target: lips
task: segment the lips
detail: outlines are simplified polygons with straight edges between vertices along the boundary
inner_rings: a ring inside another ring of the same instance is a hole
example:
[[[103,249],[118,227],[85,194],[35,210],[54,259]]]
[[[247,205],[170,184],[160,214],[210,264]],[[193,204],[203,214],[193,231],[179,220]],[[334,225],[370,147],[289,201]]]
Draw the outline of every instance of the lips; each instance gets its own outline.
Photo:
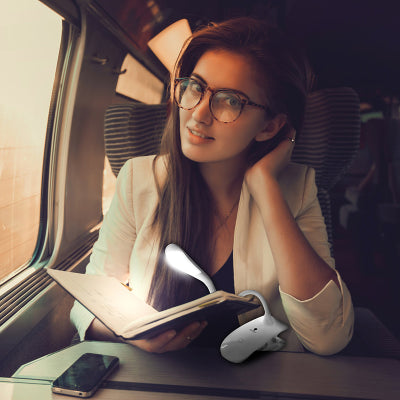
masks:
[[[205,133],[200,130],[199,130],[195,128],[191,128],[189,127],[187,128],[192,135],[196,137],[198,137],[202,139],[210,140],[214,140],[214,138],[206,135]]]

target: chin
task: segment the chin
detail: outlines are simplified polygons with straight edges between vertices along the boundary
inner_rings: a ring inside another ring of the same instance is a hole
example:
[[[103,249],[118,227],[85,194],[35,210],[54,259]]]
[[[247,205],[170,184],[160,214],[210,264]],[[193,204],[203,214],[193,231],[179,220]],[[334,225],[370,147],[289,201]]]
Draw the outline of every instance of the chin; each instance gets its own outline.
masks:
[[[183,155],[188,159],[194,162],[198,163],[202,163],[211,162],[216,161],[209,158],[211,157],[205,155],[201,155],[196,152],[198,154],[194,154],[194,152],[183,152]]]
[[[205,151],[203,149],[193,148],[193,146],[189,145],[182,144],[181,149],[182,152],[185,157],[190,160],[196,162],[204,162],[208,161],[205,159],[209,158],[209,154]]]
[[[236,163],[241,163],[243,160],[244,153],[242,152],[238,154],[232,154],[225,152],[221,149],[213,149],[205,147],[199,146],[195,146],[188,144],[183,143],[181,146],[181,149],[184,156],[194,162],[201,163],[214,163],[225,162],[227,161],[232,162],[234,159]]]

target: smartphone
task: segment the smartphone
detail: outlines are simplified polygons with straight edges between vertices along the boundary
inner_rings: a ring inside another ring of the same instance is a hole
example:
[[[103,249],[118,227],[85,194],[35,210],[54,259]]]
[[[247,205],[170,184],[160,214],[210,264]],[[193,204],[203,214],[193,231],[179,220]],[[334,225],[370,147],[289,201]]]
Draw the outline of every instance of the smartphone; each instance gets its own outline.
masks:
[[[119,366],[119,357],[90,353],[85,353],[60,375],[57,379],[52,382],[52,390],[54,393],[86,398],[92,396],[104,380]]]

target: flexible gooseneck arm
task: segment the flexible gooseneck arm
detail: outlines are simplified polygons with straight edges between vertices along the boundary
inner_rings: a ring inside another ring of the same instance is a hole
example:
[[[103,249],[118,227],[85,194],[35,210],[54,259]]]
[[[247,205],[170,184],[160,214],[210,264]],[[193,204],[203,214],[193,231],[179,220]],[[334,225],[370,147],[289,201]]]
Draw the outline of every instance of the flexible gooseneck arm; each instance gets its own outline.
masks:
[[[260,301],[264,309],[265,315],[267,317],[271,316],[267,303],[262,295],[258,292],[254,290],[246,290],[239,293],[239,296],[244,297],[248,295],[253,295],[257,297]]]
[[[205,275],[199,275],[201,276],[196,276],[196,278],[204,283],[208,289],[210,293],[212,293],[216,291],[216,289],[213,283],[209,277]]]
[[[165,254],[166,260],[169,266],[181,272],[188,274],[201,281],[206,285],[210,293],[217,291],[215,287],[209,276],[183,251],[180,247],[175,244],[169,244],[165,249]]]

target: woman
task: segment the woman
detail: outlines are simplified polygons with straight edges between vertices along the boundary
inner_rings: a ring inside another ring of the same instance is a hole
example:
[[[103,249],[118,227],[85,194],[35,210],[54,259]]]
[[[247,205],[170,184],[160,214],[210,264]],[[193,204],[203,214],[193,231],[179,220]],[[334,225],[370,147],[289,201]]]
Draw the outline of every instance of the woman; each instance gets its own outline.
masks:
[[[177,243],[211,276],[217,288],[237,292],[252,288],[263,294],[274,316],[294,328],[286,334],[287,349],[301,349],[300,342],[309,350],[319,354],[332,354],[344,348],[352,336],[353,310],[349,292],[334,268],[323,219],[318,202],[313,169],[289,162],[296,134],[301,129],[310,77],[307,64],[301,54],[280,32],[254,19],[242,18],[203,28],[193,35],[180,58],[171,85],[173,108],[163,137],[160,156],[130,159],[120,171],[115,197],[101,229],[99,240],[94,247],[87,273],[112,275],[131,286],[136,294],[160,310],[206,294],[200,283],[169,270],[163,261],[163,250],[168,243]],[[129,341],[134,345],[151,352],[162,352],[180,349],[205,337],[206,321],[198,321],[177,332],[168,331],[150,340]],[[118,340],[111,332],[80,305],[76,303],[70,315],[82,339]],[[235,322],[223,321],[228,334]]]

